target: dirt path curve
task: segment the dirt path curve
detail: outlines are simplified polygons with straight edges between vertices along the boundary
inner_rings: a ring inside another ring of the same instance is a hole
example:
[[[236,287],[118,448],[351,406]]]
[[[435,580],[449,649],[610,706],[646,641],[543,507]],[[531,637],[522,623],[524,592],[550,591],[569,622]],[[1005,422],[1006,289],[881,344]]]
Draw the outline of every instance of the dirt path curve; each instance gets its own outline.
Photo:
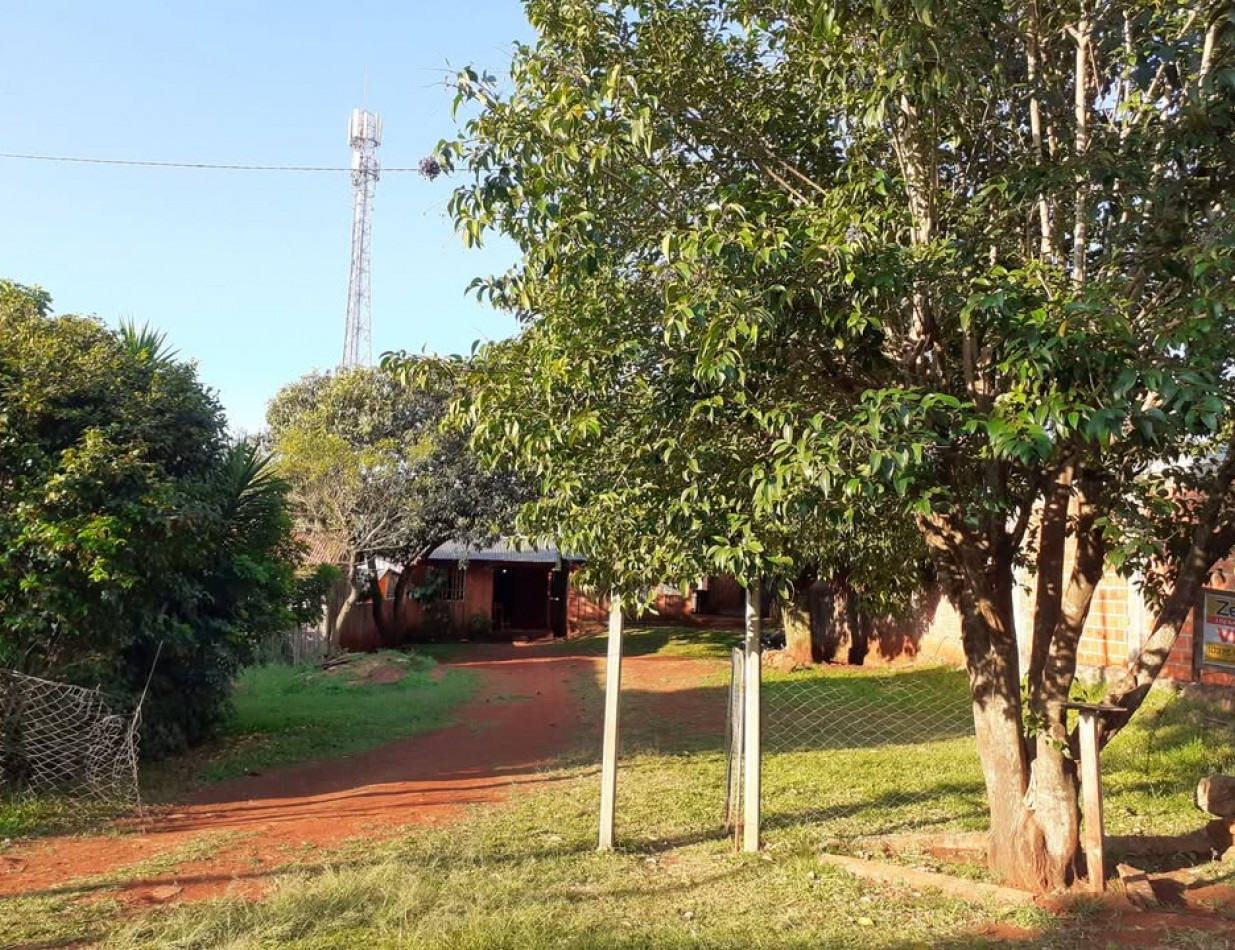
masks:
[[[401,826],[435,824],[455,816],[469,804],[500,800],[517,787],[548,782],[545,770],[580,738],[581,689],[595,689],[597,660],[544,653],[533,648],[496,647],[475,650],[462,661],[443,665],[476,671],[483,681],[476,695],[457,712],[455,725],[403,739],[348,757],[315,761],[206,787],[182,806],[162,810],[130,834],[40,840],[0,858],[0,896],[85,889],[118,894],[129,903],[205,897],[232,888],[247,894],[259,893],[268,885],[270,872],[316,847],[335,844],[356,836],[389,836]]]

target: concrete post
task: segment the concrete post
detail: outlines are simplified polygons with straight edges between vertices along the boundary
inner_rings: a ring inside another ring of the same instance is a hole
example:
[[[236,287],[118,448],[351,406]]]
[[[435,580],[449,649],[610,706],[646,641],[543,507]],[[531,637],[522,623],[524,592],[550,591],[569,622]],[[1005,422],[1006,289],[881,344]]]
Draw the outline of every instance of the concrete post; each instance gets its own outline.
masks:
[[[619,707],[622,653],[623,622],[620,598],[611,593],[606,664],[602,762],[600,824],[598,850],[603,851],[613,850],[614,836],[617,778],[617,754],[619,734]]]
[[[745,681],[744,735],[743,850],[749,852],[758,852],[760,845],[761,763],[761,595],[759,580],[754,580],[747,589],[745,615],[744,677]]]

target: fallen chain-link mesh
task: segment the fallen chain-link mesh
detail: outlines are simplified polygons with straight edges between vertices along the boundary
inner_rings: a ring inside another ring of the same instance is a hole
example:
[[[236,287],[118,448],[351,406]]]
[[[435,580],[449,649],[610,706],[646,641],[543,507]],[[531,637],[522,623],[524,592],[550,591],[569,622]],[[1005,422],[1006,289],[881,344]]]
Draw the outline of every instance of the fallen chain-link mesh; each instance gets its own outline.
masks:
[[[100,691],[46,680],[8,670],[0,670],[0,785],[11,791],[54,794],[119,806],[140,805],[138,778],[138,739],[141,716],[141,705],[131,714],[117,713],[113,701]]]

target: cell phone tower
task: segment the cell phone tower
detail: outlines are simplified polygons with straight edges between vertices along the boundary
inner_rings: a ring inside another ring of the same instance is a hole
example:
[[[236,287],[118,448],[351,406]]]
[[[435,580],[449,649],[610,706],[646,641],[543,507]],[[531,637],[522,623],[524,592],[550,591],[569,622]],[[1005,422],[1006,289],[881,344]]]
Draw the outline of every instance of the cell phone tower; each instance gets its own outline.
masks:
[[[347,368],[372,364],[372,355],[370,261],[371,255],[371,220],[376,184],[380,176],[380,164],[377,157],[377,149],[380,144],[382,127],[380,118],[366,109],[357,109],[352,112],[348,127],[348,137],[352,152],[353,213],[351,255],[344,351],[340,367]]]

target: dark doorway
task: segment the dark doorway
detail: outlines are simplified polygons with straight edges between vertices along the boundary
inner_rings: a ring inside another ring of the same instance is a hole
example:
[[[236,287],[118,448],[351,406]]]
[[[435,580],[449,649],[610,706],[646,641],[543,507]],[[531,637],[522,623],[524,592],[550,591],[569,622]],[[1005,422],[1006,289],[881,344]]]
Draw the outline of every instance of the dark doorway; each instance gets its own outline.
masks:
[[[496,568],[494,574],[494,603],[507,630],[544,631],[549,627],[548,604],[548,571],[546,565],[511,565]]]
[[[568,619],[567,615],[568,597],[568,585],[569,567],[564,566],[553,571],[550,579],[549,612],[550,628],[554,637],[563,637],[567,636]]]

